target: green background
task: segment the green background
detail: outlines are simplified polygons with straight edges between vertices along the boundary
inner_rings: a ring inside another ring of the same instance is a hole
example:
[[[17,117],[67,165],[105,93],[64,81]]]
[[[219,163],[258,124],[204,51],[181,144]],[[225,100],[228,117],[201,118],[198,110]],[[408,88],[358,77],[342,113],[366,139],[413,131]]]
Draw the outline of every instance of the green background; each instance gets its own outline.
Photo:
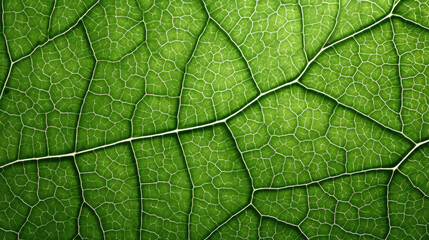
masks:
[[[0,239],[360,239],[429,239],[429,3],[425,0],[264,0],[257,1],[168,0],[102,0],[80,1],[58,0],[2,0],[0,6]]]

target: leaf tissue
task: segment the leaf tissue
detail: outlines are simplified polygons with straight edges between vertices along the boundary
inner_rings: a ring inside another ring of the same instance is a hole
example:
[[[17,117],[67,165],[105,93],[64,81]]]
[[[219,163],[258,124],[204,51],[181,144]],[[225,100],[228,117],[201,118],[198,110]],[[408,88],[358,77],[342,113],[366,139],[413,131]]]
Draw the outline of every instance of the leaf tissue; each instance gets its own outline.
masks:
[[[429,2],[425,0],[78,0],[1,0],[0,37],[0,239],[366,239],[429,239]]]

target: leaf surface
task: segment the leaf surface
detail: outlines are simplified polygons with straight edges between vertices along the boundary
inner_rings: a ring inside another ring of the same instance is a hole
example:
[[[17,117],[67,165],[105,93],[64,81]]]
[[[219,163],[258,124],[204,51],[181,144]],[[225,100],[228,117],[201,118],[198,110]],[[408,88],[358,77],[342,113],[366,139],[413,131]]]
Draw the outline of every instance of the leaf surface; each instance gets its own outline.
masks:
[[[5,239],[428,239],[429,221],[429,4],[422,0],[314,0],[215,1],[209,0],[157,1],[128,0],[56,1],[3,0],[0,9],[0,184],[0,238]]]

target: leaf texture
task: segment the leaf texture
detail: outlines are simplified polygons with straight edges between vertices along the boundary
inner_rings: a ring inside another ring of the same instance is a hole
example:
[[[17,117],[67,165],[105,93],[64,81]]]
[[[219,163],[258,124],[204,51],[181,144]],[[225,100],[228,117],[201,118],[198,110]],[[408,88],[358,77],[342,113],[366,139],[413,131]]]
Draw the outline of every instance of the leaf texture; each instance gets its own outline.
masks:
[[[0,10],[0,239],[425,239],[429,238],[429,4],[423,0],[265,0],[260,1],[164,0],[114,0],[64,1],[2,0]]]

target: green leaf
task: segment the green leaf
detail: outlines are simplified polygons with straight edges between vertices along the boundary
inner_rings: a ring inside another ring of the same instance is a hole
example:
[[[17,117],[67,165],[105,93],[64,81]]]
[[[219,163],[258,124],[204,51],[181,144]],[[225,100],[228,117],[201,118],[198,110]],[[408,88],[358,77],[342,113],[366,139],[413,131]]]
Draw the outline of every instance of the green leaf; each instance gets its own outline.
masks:
[[[423,0],[293,0],[225,1],[199,0],[167,1],[160,0],[18,1],[2,0],[0,8],[0,239],[402,239],[429,239],[429,4]]]

